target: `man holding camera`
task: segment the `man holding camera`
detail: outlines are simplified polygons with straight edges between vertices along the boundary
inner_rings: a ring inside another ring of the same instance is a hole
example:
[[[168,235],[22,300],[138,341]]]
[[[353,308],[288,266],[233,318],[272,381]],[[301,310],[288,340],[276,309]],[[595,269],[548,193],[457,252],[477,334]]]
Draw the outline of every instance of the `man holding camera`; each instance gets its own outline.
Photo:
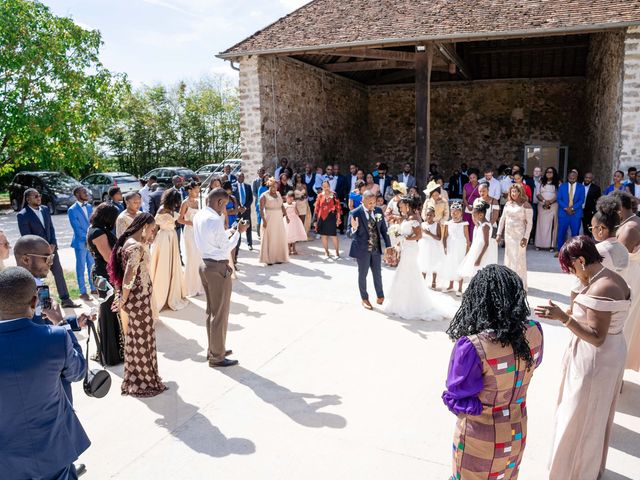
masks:
[[[2,406],[0,413],[0,478],[7,479],[17,478],[71,480],[76,479],[78,474],[72,462],[91,445],[74,411],[70,400],[61,387],[61,379],[67,383],[82,380],[85,374],[86,364],[81,352],[74,346],[71,335],[66,334],[65,328],[37,324],[33,321],[38,295],[35,280],[29,271],[20,267],[12,267],[0,272],[0,402]]]

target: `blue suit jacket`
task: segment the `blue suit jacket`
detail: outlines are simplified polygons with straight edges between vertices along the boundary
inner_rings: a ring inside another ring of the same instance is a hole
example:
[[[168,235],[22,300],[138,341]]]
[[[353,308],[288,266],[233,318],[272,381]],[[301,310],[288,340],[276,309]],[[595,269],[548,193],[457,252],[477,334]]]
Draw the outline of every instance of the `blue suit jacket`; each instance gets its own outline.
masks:
[[[573,203],[574,215],[581,218],[583,215],[583,210],[582,206],[585,199],[585,191],[583,183],[576,182],[575,187]],[[570,216],[563,210],[569,206],[569,183],[566,182],[560,185],[558,192],[557,200],[559,208],[558,212],[559,216]]]
[[[60,378],[75,381],[82,380],[85,372],[85,362],[82,357],[73,347],[71,338],[63,328],[37,324],[27,317],[13,321],[0,323],[0,479],[47,478],[68,466],[89,447],[90,442],[63,389]]]
[[[74,249],[82,248],[86,248],[86,243],[87,231],[89,227],[89,219],[93,211],[92,206],[88,203],[86,204],[87,216],[85,216],[79,204],[75,202],[68,210],[68,218],[73,230],[73,237],[71,245]]]
[[[49,243],[57,246],[57,241],[49,210],[47,206],[40,206],[44,221],[44,227],[43,225],[34,211],[29,207],[23,208],[17,215],[18,226],[21,235],[36,235],[42,237]]]
[[[358,229],[352,235],[352,241],[349,255],[353,258],[359,258],[369,253],[368,248],[369,237],[368,222],[364,210],[364,206],[361,205],[351,212],[352,217],[358,219]],[[387,226],[381,208],[375,207],[373,211],[374,215],[379,215],[380,220],[376,222],[380,241],[380,245],[381,249],[376,252],[370,252],[374,254],[382,254],[382,244],[384,243],[387,247],[391,247],[391,242],[387,232]]]

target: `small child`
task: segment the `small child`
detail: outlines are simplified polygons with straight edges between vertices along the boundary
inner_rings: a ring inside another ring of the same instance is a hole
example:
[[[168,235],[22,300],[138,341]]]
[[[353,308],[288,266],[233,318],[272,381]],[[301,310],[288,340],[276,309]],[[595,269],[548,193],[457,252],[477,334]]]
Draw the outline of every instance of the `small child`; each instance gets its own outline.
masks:
[[[489,221],[487,221],[486,215],[490,207],[488,203],[479,198],[474,201],[472,214],[475,226],[471,246],[458,270],[458,274],[465,279],[470,279],[482,268],[490,263],[489,255],[487,253],[491,236],[491,226]]]
[[[441,289],[444,292],[454,292],[454,281],[458,281],[458,289],[455,296],[462,296],[463,279],[457,272],[465,257],[470,248],[469,227],[469,223],[463,220],[463,205],[459,202],[455,202],[451,207],[451,213],[452,219],[448,221],[444,224],[442,236],[443,242],[444,257],[440,270],[441,277],[449,280],[449,287]]]
[[[284,205],[289,223],[284,218],[289,250],[289,255],[297,255],[299,254],[296,249],[296,242],[301,241],[306,241],[307,237],[304,226],[298,214],[294,191],[289,191],[286,196],[286,201]]]
[[[418,259],[421,270],[426,280],[431,282],[431,288],[436,290],[437,275],[441,265],[444,255],[444,251],[441,240],[442,236],[440,223],[435,221],[435,210],[429,206],[425,212],[426,221],[421,224],[423,233],[422,237],[419,241],[419,254]]]

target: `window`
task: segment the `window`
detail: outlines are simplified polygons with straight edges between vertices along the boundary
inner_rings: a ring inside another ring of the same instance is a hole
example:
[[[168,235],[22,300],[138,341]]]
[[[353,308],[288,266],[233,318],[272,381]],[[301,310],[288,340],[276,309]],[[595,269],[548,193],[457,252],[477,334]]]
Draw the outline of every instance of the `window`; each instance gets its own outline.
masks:
[[[530,174],[537,165],[544,170],[549,167],[553,167],[557,169],[559,175],[562,179],[566,178],[568,166],[568,146],[562,146],[558,144],[549,144],[545,145],[526,145],[524,151],[524,166],[525,172]]]

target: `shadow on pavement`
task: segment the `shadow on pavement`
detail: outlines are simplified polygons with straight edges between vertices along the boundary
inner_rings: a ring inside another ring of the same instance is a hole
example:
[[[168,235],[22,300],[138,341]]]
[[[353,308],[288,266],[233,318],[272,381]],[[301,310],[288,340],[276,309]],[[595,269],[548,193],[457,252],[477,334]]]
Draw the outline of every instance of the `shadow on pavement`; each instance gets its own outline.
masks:
[[[605,470],[600,480],[633,480],[632,478],[619,474],[610,470]]]
[[[634,457],[640,457],[640,434],[627,428],[614,423],[612,427],[611,437],[609,446],[626,453]]]
[[[640,400],[640,385],[626,380],[623,385],[621,394],[618,399],[616,406],[616,411],[622,413],[638,417],[640,417]]]
[[[531,287],[529,287],[527,292],[529,297],[536,297],[542,299],[546,302],[549,298],[550,299],[555,302],[559,302],[568,305],[570,302],[570,297],[567,295],[561,294],[554,292]]]
[[[249,388],[264,402],[272,405],[300,425],[311,428],[345,428],[347,423],[346,419],[339,415],[327,412],[318,411],[326,406],[342,404],[341,397],[337,395],[318,395],[307,393],[294,392],[270,380],[242,367],[236,367],[219,369],[221,373]]]
[[[170,389],[159,396],[148,398],[137,398],[151,410],[163,418],[156,419],[156,423],[169,431],[171,435],[194,451],[214,457],[224,457],[230,455],[247,455],[255,453],[256,449],[255,445],[251,440],[243,438],[228,438],[206,417],[200,413],[198,407],[184,401],[178,393],[178,385],[174,382],[165,382]]]
[[[439,332],[443,333],[449,328],[450,320],[429,321],[417,320],[406,320],[399,317],[391,316],[387,316],[388,319],[401,324],[406,329],[424,339],[429,339],[429,333]]]
[[[162,324],[162,326],[156,330],[158,349],[158,354],[169,360],[181,361],[188,360],[201,363],[207,361],[206,353],[206,348],[202,346],[194,339],[190,339],[183,336],[173,329],[165,324]]]

